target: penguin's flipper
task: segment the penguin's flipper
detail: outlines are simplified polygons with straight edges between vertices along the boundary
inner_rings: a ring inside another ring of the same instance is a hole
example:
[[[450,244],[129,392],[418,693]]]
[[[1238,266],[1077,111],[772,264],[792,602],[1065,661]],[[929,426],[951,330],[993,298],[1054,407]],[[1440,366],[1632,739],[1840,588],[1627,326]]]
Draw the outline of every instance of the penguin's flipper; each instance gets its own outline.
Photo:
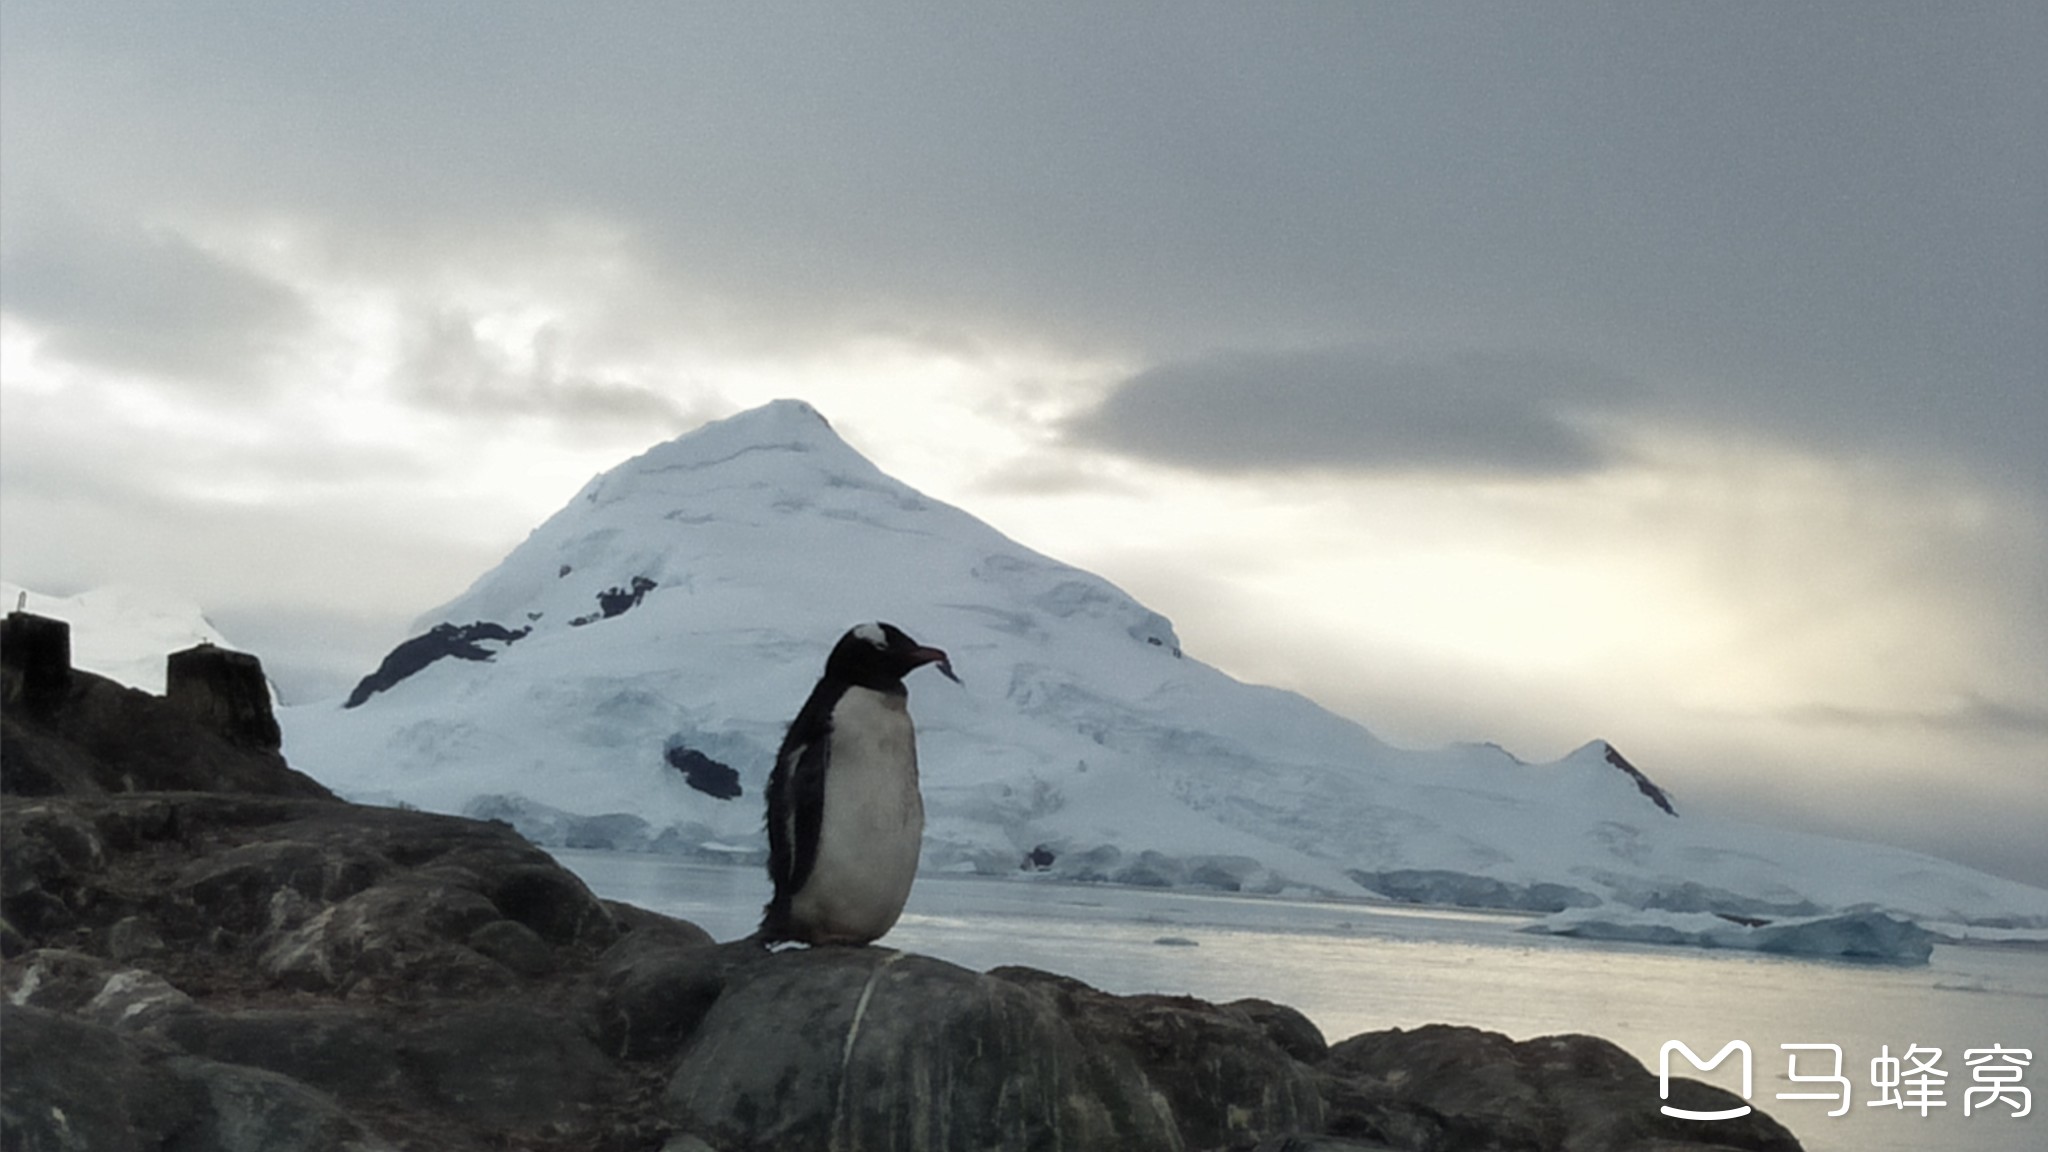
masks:
[[[808,880],[815,864],[824,806],[825,774],[829,757],[829,722],[814,703],[807,705],[780,748],[766,791],[770,875],[774,891],[770,902],[764,907],[761,927],[756,934],[765,944],[792,938],[791,903]]]
[[[830,738],[814,740],[791,749],[788,758],[788,775],[784,798],[788,808],[785,820],[791,835],[787,892],[793,897],[809,880],[817,858],[824,813]]]

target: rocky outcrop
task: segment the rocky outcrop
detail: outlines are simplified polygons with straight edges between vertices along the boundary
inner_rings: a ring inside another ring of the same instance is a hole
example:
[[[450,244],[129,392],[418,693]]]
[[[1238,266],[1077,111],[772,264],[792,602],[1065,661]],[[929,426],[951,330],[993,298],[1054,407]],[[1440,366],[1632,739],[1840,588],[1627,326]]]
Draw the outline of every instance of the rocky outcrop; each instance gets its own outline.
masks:
[[[471,661],[491,661],[496,653],[484,644],[509,645],[531,633],[531,626],[513,630],[489,621],[478,621],[466,625],[438,624],[426,633],[404,640],[384,658],[377,669],[360,680],[344,703],[343,708],[358,708],[376,694],[387,690],[441,659],[453,658]]]
[[[237,744],[267,751],[279,751],[282,743],[281,731],[273,711],[270,687],[257,656],[203,643],[169,655],[166,662],[166,701],[186,712],[201,726]]]
[[[68,739],[62,717],[22,725],[42,756],[57,748],[84,767],[50,779],[79,788],[10,797],[0,817],[0,910],[5,912],[0,1145],[8,1150],[230,1149],[674,1152],[781,1150],[1099,1149],[1126,1152],[1516,1149],[1797,1149],[1794,1140],[1761,1114],[1701,1135],[1659,1115],[1656,1078],[1613,1045],[1585,1036],[1518,1041],[1464,1027],[1369,1033],[1332,1046],[1301,1013],[1274,1003],[1112,995],[1052,973],[1013,967],[982,973],[881,947],[766,952],[746,942],[717,945],[693,925],[601,899],[506,825],[304,796],[282,761],[238,761],[217,779],[235,791],[108,790],[94,783],[108,773],[157,780],[139,764],[95,764],[96,749],[131,747],[106,734],[91,749]],[[1726,1106],[1728,1094],[1685,1081],[1673,1095],[1694,1107]]]
[[[176,666],[184,692],[176,698],[159,697],[52,661],[69,659],[68,626],[17,612],[8,617],[3,654],[8,671],[0,701],[0,791],[16,796],[74,795],[147,791],[211,790],[268,795],[330,798],[327,788],[289,767],[280,754],[261,665],[255,657],[218,648],[193,649],[196,658]]]
[[[1628,760],[1612,744],[1605,744],[1603,760],[1632,779],[1641,793],[1666,814],[1676,817],[1676,812],[1666,793]]]

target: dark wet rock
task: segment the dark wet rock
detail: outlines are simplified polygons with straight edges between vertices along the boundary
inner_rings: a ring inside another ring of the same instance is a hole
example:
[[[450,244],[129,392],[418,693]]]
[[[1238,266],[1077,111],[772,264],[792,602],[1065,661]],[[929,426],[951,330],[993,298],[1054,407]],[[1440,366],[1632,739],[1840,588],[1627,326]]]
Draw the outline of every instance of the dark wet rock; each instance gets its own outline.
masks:
[[[527,863],[498,862],[479,876],[480,887],[503,916],[526,926],[548,943],[558,945],[581,943],[602,947],[611,944],[616,931],[607,911],[581,880],[538,851],[538,859]]]
[[[384,658],[377,669],[359,681],[344,704],[344,708],[358,708],[376,694],[388,690],[437,661],[448,658],[480,662],[493,661],[496,651],[485,644],[508,646],[530,634],[531,626],[513,630],[489,621],[479,621],[464,625],[440,623],[426,633],[403,641]]]
[[[722,994],[732,969],[759,956],[761,951],[749,941],[714,948],[702,930],[679,920],[664,924],[641,922],[601,958],[599,966],[600,1020],[599,1043],[604,1050],[624,1060],[663,1059],[676,1053]]]
[[[295,1008],[245,1008],[222,1004],[215,1010],[184,1015],[166,1022],[160,1034],[186,1051],[218,1061],[263,1068],[289,1077],[341,1099],[397,1098],[407,1089],[407,1070],[401,1062],[396,1021],[375,1008],[325,1004]]]
[[[1486,1147],[1621,1152],[1651,1147],[1709,1147],[1767,1152],[1789,1152],[1800,1147],[1790,1133],[1759,1111],[1735,1120],[1716,1122],[1704,1141],[1698,1123],[1666,1117],[1659,1109],[1665,1103],[1688,1109],[1722,1109],[1741,1105],[1741,1098],[1699,1081],[1673,1078],[1669,1102],[1659,1098],[1657,1076],[1610,1041],[1579,1035],[1553,1036],[1518,1042],[1500,1034],[1467,1027],[1429,1026],[1361,1035],[1333,1046],[1323,1068],[1331,1111],[1329,1133],[1383,1141],[1401,1148]]]
[[[827,948],[759,956],[729,973],[728,985],[684,1047],[665,1097],[670,1120],[725,1152],[826,1147],[896,1149],[1067,1147],[1141,1150],[1178,1146],[1171,1115],[1148,1091],[1143,1075],[1128,1052],[1090,1052],[1061,1018],[1053,997],[1013,981],[978,975],[932,959],[881,949]]]
[[[519,976],[531,978],[545,977],[555,970],[554,952],[541,937],[531,929],[515,921],[494,919],[480,925],[466,939],[467,946]]]
[[[199,1086],[205,1102],[193,1127],[181,1136],[180,1146],[219,1152],[274,1152],[284,1148],[297,1152],[392,1152],[395,1146],[375,1135],[332,1098],[290,1078],[257,1068],[181,1057],[168,1063],[172,1072]]]
[[[1279,1048],[1249,1013],[1181,997],[1116,997],[1050,973],[1012,968],[980,975],[934,959],[882,949],[816,949],[775,955],[739,943],[699,952],[697,964],[669,971],[690,1011],[716,993],[680,1052],[666,1097],[669,1120],[724,1150],[823,1147],[916,1149],[1062,1147],[1116,1149],[1247,1147],[1268,1134],[1320,1127],[1322,1108],[1314,1072]]]
[[[130,1032],[148,1030],[172,1016],[193,1009],[193,999],[157,973],[145,969],[129,968],[112,973],[101,984],[99,989],[80,1011],[80,1016],[119,1031]]]
[[[578,1125],[587,1127],[600,1107],[625,1096],[630,1079],[600,1052],[577,1020],[559,1013],[535,1011],[529,1003],[495,1000],[434,1014],[399,1035],[399,1064],[406,1070],[408,1087],[444,1113],[489,1126]]]
[[[1312,1065],[1320,1063],[1328,1053],[1328,1044],[1320,1029],[1304,1014],[1293,1007],[1258,999],[1242,999],[1223,1006],[1243,1015],[1280,1049],[1295,1060]]]
[[[167,951],[167,945],[155,926],[141,916],[130,916],[115,923],[109,928],[107,938],[107,955],[117,962],[145,960],[160,956]]]
[[[174,1053],[163,1046],[142,1047],[105,1027],[58,1011],[8,1004],[0,1031],[0,1064],[7,1072],[0,1080],[0,1136],[9,1152],[150,1152],[170,1146],[174,1136],[200,1124],[205,1107],[199,1088],[166,1065]]]
[[[511,985],[510,972],[469,945],[476,934],[495,923],[518,927],[505,920],[487,897],[471,889],[414,876],[374,887],[324,907],[295,927],[273,934],[258,963],[263,972],[281,986],[308,991],[371,995],[406,989],[444,994],[487,991]]]
[[[1029,969],[1001,968],[990,974],[1048,994],[1082,1043],[1099,1060],[1106,1054],[1126,1053],[1142,1072],[1150,1098],[1168,1105],[1174,1125],[1189,1145],[1196,1147],[1238,1147],[1280,1132],[1321,1130],[1324,1109],[1313,1073],[1272,1039],[1261,1022],[1242,1009],[1181,996],[1113,996],[1073,980]]]

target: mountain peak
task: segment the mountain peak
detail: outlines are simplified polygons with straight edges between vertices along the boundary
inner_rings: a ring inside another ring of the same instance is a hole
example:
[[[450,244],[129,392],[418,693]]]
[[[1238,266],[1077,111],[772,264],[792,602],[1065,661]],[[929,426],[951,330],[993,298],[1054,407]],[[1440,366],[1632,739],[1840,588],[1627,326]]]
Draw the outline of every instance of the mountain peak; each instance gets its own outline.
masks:
[[[723,436],[731,438],[749,438],[765,443],[802,442],[821,439],[843,444],[826,417],[808,402],[793,398],[780,398],[706,424],[678,438]]]
[[[767,481],[771,471],[777,484],[798,484],[805,471],[822,480],[858,478],[866,484],[883,477],[873,464],[838,435],[824,416],[809,404],[796,399],[779,399],[706,424],[660,444],[594,478],[580,496],[583,503],[608,504],[651,488],[659,490],[700,483],[698,474],[745,459],[745,464],[735,472],[752,472],[757,483]]]
[[[797,399],[780,399],[704,424],[644,453],[640,460],[675,457],[714,462],[736,453],[761,449],[795,451],[835,449],[858,455],[834,430],[828,420],[810,404]]]

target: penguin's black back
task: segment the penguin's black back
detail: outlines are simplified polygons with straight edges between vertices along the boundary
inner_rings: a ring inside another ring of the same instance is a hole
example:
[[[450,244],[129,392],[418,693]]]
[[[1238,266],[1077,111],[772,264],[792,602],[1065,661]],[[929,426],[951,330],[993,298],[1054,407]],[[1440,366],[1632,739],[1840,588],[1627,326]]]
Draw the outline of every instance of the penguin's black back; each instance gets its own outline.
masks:
[[[769,941],[787,938],[789,903],[809,878],[815,863],[824,806],[833,710],[851,683],[828,675],[819,680],[782,740],[766,790],[769,869],[775,892],[765,911],[760,934]]]

